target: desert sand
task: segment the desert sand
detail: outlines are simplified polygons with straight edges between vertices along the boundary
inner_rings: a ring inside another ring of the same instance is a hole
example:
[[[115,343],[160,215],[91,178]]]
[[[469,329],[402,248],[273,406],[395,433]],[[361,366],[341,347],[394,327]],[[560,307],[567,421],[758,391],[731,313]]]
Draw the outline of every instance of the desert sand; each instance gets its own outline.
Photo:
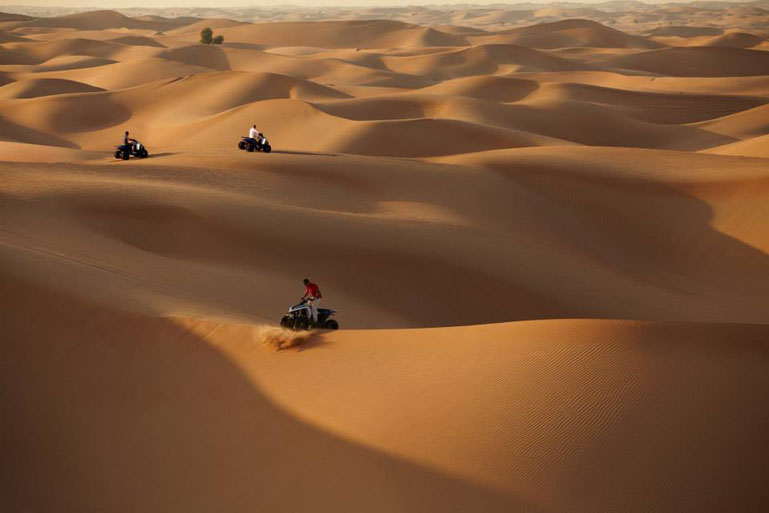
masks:
[[[231,512],[759,512],[769,507],[766,485],[769,373],[769,9],[755,5],[624,5],[582,7],[329,9],[100,11],[0,14],[0,335],[2,341],[0,507],[2,511]],[[321,285],[327,306],[339,309],[340,332],[290,333],[275,327],[285,309],[302,294],[305,275]],[[126,129],[149,148],[151,158],[120,161],[111,155]],[[235,145],[254,123],[275,148],[271,154],[240,152]],[[225,37],[223,46],[197,43],[204,26]]]

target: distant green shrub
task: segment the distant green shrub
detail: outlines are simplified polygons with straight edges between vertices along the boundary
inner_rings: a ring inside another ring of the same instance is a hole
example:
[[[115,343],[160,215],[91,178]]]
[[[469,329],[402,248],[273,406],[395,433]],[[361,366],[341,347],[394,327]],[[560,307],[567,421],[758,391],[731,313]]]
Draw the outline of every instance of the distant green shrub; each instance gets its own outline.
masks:
[[[214,37],[212,29],[209,26],[200,31],[200,43],[205,45],[220,44],[224,43],[224,35],[218,35]]]
[[[202,29],[200,33],[200,43],[208,45],[212,44],[213,40],[213,32],[211,28],[207,27],[203,29]]]

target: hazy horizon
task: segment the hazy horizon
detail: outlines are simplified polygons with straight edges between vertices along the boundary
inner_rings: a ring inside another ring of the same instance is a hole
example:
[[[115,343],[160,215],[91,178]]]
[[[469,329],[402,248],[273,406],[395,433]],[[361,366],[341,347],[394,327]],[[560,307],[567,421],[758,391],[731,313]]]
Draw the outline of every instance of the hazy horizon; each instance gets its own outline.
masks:
[[[299,2],[273,2],[251,3],[239,5],[231,0],[212,0],[205,2],[198,0],[170,0],[166,2],[162,1],[142,0],[131,0],[127,2],[96,0],[33,0],[29,1],[19,0],[10,3],[0,3],[0,7],[88,8],[99,9],[111,8],[128,9],[135,7],[146,8],[235,8],[258,7],[352,7],[356,6],[367,7],[397,7],[409,6],[420,7],[454,5],[470,5],[487,6],[492,5],[541,4],[596,4],[611,3],[606,0],[535,1],[524,0],[503,2],[493,1],[486,1],[468,2],[464,0],[446,0],[441,2],[412,0],[396,0],[384,3],[380,0],[303,0]],[[688,0],[672,2],[643,0],[629,0],[647,4],[688,3],[703,3],[696,0]],[[720,0],[713,3],[755,3],[739,0]]]

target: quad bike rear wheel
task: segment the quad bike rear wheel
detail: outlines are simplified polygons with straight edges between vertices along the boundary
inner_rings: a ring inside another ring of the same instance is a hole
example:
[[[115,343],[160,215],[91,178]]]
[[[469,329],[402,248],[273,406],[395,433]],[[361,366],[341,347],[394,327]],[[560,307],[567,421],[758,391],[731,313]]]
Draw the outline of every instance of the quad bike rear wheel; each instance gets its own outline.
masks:
[[[117,150],[115,153],[115,158],[118,159],[122,159],[122,152],[121,150]]]
[[[246,148],[246,141],[241,140],[238,144],[238,149],[241,150],[245,150]]]
[[[255,150],[255,145],[251,143],[248,143],[246,148],[248,152],[254,152]]]
[[[281,318],[280,325],[280,326],[284,328],[289,329],[293,328],[294,322],[293,318],[289,315],[285,315]]]
[[[130,153],[127,151],[122,151],[122,160],[129,160],[130,156]]]

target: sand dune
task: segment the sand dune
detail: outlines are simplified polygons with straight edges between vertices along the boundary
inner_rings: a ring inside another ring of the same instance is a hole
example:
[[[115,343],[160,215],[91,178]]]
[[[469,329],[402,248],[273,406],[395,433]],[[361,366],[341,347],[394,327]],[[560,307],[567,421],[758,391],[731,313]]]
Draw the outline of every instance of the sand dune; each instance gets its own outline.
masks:
[[[585,321],[552,321],[470,328],[401,332],[349,332],[323,338],[298,354],[269,353],[255,344],[252,327],[150,317],[125,313],[14,281],[6,281],[15,295],[11,303],[4,294],[3,323],[7,337],[5,351],[16,364],[1,375],[4,389],[19,391],[3,403],[14,423],[3,423],[4,451],[14,471],[3,474],[5,504],[13,508],[46,509],[72,502],[84,508],[108,506],[116,511],[178,507],[197,512],[226,506],[230,511],[250,511],[253,507],[287,511],[362,509],[374,511],[519,510],[668,511],[693,506],[706,510],[728,507],[736,497],[707,485],[714,479],[739,489],[742,505],[758,505],[763,497],[763,483],[759,476],[764,419],[741,414],[760,411],[766,400],[766,326],[662,324]],[[45,494],[31,494],[15,484],[40,479],[50,483]],[[33,322],[40,311],[48,313],[46,324]],[[734,419],[722,426],[711,421],[721,417]],[[462,388],[446,386],[460,380]]]
[[[125,46],[117,43],[106,41],[97,41],[81,38],[75,38],[71,39],[62,39],[42,42],[9,44],[5,48],[14,49],[19,49],[40,63],[56,57],[71,55],[86,56],[102,58],[113,58],[119,53],[125,50]]]
[[[45,27],[68,28],[78,30],[98,30],[123,28],[153,30],[159,31],[173,28],[179,25],[178,21],[168,19],[147,21],[126,16],[115,11],[105,10],[79,13],[57,17],[32,19],[24,22],[23,26],[34,27]],[[181,20],[181,24],[187,24],[187,20]]]
[[[212,46],[195,45],[195,46],[177,48],[164,51],[158,55],[159,57],[181,62],[186,64],[204,67],[217,70],[227,70],[231,69],[226,53],[220,48]]]
[[[28,80],[16,81],[0,88],[0,98],[4,99],[15,98],[31,98],[52,95],[72,93],[94,92],[102,90],[82,83],[73,81],[54,79],[30,79]]]
[[[208,27],[218,31],[224,28],[242,25],[242,23],[234,20],[222,19],[207,19],[203,20],[196,20],[192,23],[182,25],[176,28],[166,31],[168,35],[189,35],[194,37],[198,37],[202,29]]]
[[[765,484],[769,349],[769,67],[766,25],[769,13],[756,5],[605,3],[588,7],[529,4],[518,6],[132,8],[115,12],[13,7],[30,15],[0,14],[0,339],[3,343],[0,511],[569,512],[588,513],[764,511],[768,502]],[[339,309],[340,332],[296,333],[275,328],[282,314],[300,296],[305,275],[321,284],[326,306]],[[236,144],[254,123],[272,142],[271,154],[240,152]],[[125,129],[147,146],[151,158],[114,159]],[[198,44],[204,26],[226,37],[223,45]]]
[[[513,102],[521,100],[539,88],[539,84],[535,81],[518,79],[509,77],[486,76],[470,77],[444,81],[439,84],[422,89],[421,92],[454,96],[464,96],[499,102]]]
[[[122,36],[111,39],[111,41],[123,44],[137,46],[163,47],[165,46],[154,39],[149,37],[141,36]]]
[[[410,46],[458,46],[467,42],[463,37],[405,23],[373,20],[375,21],[354,21],[311,23],[275,23],[237,26],[220,29],[226,39],[265,44],[272,46],[304,46],[330,48],[384,48]]]
[[[0,12],[0,22],[19,21],[23,21],[31,19],[31,17],[25,15],[13,13]]]
[[[590,69],[589,66],[520,46],[501,44],[489,44],[435,54],[404,57],[389,57],[384,59],[385,64],[395,72],[422,75],[438,80],[443,80],[466,76],[473,76],[493,74],[505,71],[509,72],[546,71],[561,71]]]
[[[536,48],[590,47],[609,48],[660,48],[659,44],[638,36],[632,36],[618,30],[613,29],[592,21],[577,19],[570,19],[561,21],[514,29],[499,34],[509,34],[516,37],[510,43]]]
[[[75,161],[94,160],[102,158],[102,154],[95,152],[87,152],[70,147],[54,146],[55,141],[49,141],[39,137],[40,144],[32,144],[0,140],[0,151],[5,159],[20,162],[52,162],[57,163],[69,161]]]
[[[127,88],[155,81],[172,79],[197,73],[211,72],[210,68],[159,58],[148,58],[122,62],[99,60],[92,58],[77,58],[77,60],[61,61],[56,61],[55,66],[51,60],[38,72],[33,75],[37,77],[54,78],[82,82],[98,88],[111,90]]]
[[[763,105],[761,106],[746,110],[727,116],[701,123],[699,126],[709,131],[734,137],[745,138],[768,134],[769,132],[769,106]]]
[[[769,158],[769,134],[748,139],[708,149],[706,152],[724,155],[733,155],[751,157],[758,157]]]
[[[539,89],[532,98],[540,97],[555,98],[563,100],[572,100],[610,106],[623,113],[648,122],[671,124],[682,124],[709,119],[720,118],[735,113],[750,112],[750,108],[767,103],[765,99],[745,96],[685,94],[681,92],[675,93],[643,92],[581,84],[548,84]]]
[[[20,35],[5,33],[0,33],[0,43],[17,42],[21,42],[28,41],[30,40]]]
[[[328,100],[349,97],[347,95],[328,87],[320,85],[310,81],[273,73],[254,73],[230,72],[226,74],[216,73],[200,74],[188,77],[168,84],[169,92],[167,100],[170,104],[174,97],[185,94],[197,95],[201,87],[211,91],[211,99],[219,102],[217,106],[211,108],[212,112],[222,112],[234,106],[275,98],[298,98],[312,100]],[[200,105],[199,101],[194,101],[195,107]],[[222,105],[223,100],[228,103]]]
[[[31,122],[24,123],[26,126],[43,131],[50,131],[54,133],[81,132],[88,132],[117,125],[130,118],[130,112],[124,108],[112,101],[109,93],[98,92],[93,94],[57,95],[49,95],[33,99],[14,102],[5,109],[3,114],[7,119],[19,121],[32,118]]]
[[[722,35],[724,31],[718,28],[712,27],[680,26],[668,26],[664,27],[659,27],[649,31],[648,34],[655,36],[669,36],[687,38],[702,36],[718,36]]]
[[[748,48],[755,47],[767,39],[765,38],[754,34],[743,32],[732,32],[716,37],[707,42],[706,46],[711,46],[737,48]]]
[[[11,50],[0,46],[0,61],[5,65],[34,64],[38,63],[37,59],[18,51]]]
[[[325,147],[329,151],[379,156],[424,157],[486,150],[491,149],[530,146],[536,146],[547,143],[547,139],[541,138],[509,129],[488,127],[483,125],[454,120],[410,119],[412,120],[387,120],[368,122],[333,137]],[[426,132],[432,135],[431,140],[413,144]]]
[[[42,131],[31,128],[10,121],[4,117],[0,117],[0,140],[55,147],[77,148],[79,146],[69,140],[56,135],[52,135],[47,131]],[[19,160],[25,161],[34,160],[35,153],[30,153]],[[9,160],[17,160],[12,153],[2,155]]]
[[[136,164],[104,163],[97,167],[75,167],[48,179],[44,168],[7,168],[3,182],[17,201],[6,206],[7,230],[17,232],[13,219],[24,220],[24,233],[43,241],[56,234],[76,233],[70,240],[54,236],[64,254],[81,253],[85,239],[91,258],[138,276],[157,257],[162,265],[147,273],[160,282],[198,290],[190,296],[208,304],[207,293],[267,319],[293,298],[291,269],[305,269],[304,245],[316,247],[314,268],[352,326],[416,326],[492,322],[518,318],[599,317],[700,321],[759,322],[763,317],[768,264],[762,252],[769,248],[767,226],[748,222],[765,209],[766,168],[761,160],[645,150],[553,146],[444,157],[442,165],[404,160],[315,155],[273,154],[268,167],[244,153],[241,158],[226,157],[230,152],[182,152]],[[237,271],[273,275],[263,286],[249,280],[233,290],[228,279],[214,293],[187,276],[201,265],[211,277]],[[115,288],[101,287],[99,293],[120,296],[138,285],[120,280]],[[200,147],[208,135],[193,128],[181,147]],[[58,278],[80,293],[90,295],[88,280],[69,281],[62,269]],[[43,179],[51,201],[27,203]],[[448,286],[460,295],[450,306],[443,301]],[[377,293],[360,300],[360,283],[366,283]],[[123,255],[129,254],[136,255],[133,265]]]
[[[30,71],[39,77],[48,72],[53,72],[73,70],[88,68],[104,67],[118,62],[110,59],[75,55],[65,55],[52,58],[31,69],[29,67],[24,71]]]
[[[657,50],[634,55],[614,58],[606,62],[607,65],[627,69],[650,72],[663,75],[687,77],[746,76],[765,75],[769,74],[769,53],[760,51],[737,48],[717,47],[705,47],[701,48],[673,48]]]

